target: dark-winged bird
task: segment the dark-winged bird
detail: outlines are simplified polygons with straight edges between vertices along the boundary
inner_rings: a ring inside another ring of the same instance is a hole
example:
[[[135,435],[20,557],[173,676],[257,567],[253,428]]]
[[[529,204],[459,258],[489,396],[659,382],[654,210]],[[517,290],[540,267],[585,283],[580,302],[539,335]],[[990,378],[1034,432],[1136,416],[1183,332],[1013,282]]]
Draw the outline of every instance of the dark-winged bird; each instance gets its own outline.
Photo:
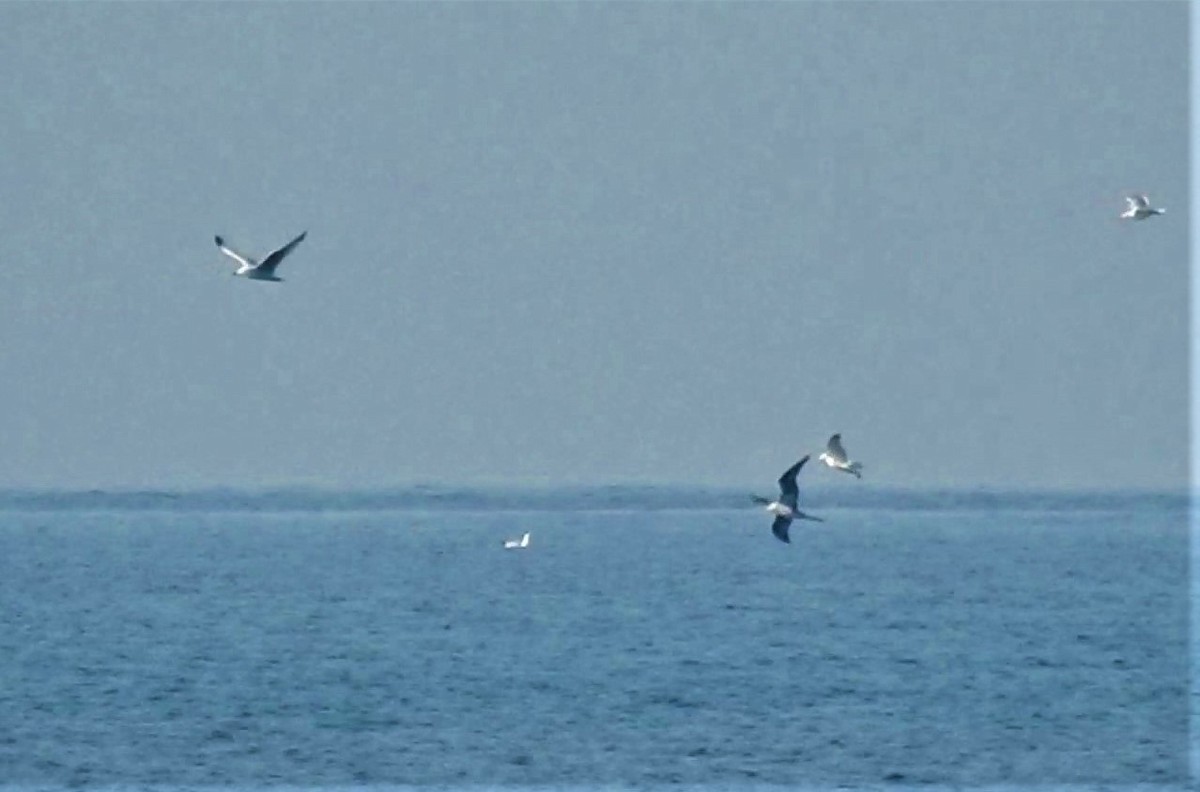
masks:
[[[778,481],[780,492],[778,500],[774,501],[754,495],[754,502],[765,505],[766,511],[775,515],[771,528],[774,535],[782,542],[790,543],[789,528],[794,519],[802,519],[822,521],[822,519],[805,513],[799,510],[797,476],[801,469],[810,458],[806,455],[782,474]]]

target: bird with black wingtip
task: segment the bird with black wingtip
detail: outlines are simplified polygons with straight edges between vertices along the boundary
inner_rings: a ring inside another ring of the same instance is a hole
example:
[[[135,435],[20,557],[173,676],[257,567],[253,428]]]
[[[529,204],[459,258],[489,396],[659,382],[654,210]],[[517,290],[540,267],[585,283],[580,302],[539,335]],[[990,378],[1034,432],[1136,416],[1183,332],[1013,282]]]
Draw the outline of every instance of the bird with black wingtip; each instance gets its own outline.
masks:
[[[238,268],[233,275],[261,281],[281,282],[283,279],[275,275],[276,268],[291,251],[306,237],[307,230],[283,246],[271,252],[260,262],[235,250],[229,246],[221,236],[215,236],[215,241],[220,252],[237,262]]]

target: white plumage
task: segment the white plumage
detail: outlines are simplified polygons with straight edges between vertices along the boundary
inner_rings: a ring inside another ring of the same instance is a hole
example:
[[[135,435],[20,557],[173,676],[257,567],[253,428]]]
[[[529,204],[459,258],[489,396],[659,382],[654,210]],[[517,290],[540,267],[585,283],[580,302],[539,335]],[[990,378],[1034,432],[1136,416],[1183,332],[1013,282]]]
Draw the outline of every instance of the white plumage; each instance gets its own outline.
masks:
[[[826,450],[817,458],[830,467],[851,474],[861,479],[862,463],[849,460],[848,456],[841,443],[841,434],[834,434],[828,441]]]
[[[1126,211],[1119,216],[1123,219],[1142,220],[1156,215],[1164,214],[1166,210],[1162,208],[1155,208],[1151,207],[1147,195],[1143,194],[1126,196],[1127,207]]]
[[[525,549],[529,547],[530,539],[530,532],[525,532],[519,540],[504,540],[504,549]]]
[[[275,275],[275,269],[290,252],[307,236],[305,231],[285,245],[271,252],[260,262],[242,254],[229,247],[221,236],[216,236],[215,240],[219,250],[239,264],[238,269],[233,274],[251,279],[278,282],[283,280]]]

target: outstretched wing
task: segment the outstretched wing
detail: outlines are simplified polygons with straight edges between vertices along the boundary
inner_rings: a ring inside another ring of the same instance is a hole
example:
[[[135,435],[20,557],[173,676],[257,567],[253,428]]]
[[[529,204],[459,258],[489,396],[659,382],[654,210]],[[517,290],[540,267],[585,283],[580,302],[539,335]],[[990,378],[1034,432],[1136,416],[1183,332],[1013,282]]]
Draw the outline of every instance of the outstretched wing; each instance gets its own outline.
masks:
[[[778,516],[772,523],[771,529],[776,538],[785,543],[790,543],[789,533],[789,529],[792,519],[784,516]]]
[[[222,237],[218,235],[215,239],[216,244],[221,252],[239,263],[240,266],[252,268],[256,266],[256,262],[228,247]]]
[[[1130,208],[1149,208],[1149,203],[1148,196],[1144,194],[1130,195],[1126,199],[1129,204]]]
[[[806,455],[786,471],[783,474],[778,481],[781,495],[780,502],[794,509],[798,500],[798,486],[796,480],[798,474],[801,469],[809,459],[809,455]]]
[[[271,274],[274,270],[282,261],[306,236],[306,230],[284,246],[273,251],[267,255],[259,266],[259,269],[266,274]]]
[[[841,437],[839,433],[832,435],[827,444],[827,452],[837,463],[844,464],[848,461],[848,456],[841,443]]]

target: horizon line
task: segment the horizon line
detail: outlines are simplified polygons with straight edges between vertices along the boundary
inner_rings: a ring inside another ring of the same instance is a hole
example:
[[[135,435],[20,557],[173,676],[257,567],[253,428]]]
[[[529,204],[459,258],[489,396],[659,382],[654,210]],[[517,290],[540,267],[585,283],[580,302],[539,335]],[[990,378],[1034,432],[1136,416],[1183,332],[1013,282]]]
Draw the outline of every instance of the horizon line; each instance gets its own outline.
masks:
[[[0,485],[0,497],[18,495],[165,495],[190,496],[221,493],[255,495],[301,493],[349,495],[371,495],[395,493],[414,493],[433,490],[455,490],[544,494],[552,489],[565,492],[618,490],[703,491],[715,494],[740,493],[754,485],[647,480],[547,481],[526,479],[522,480],[480,480],[403,482],[365,486],[347,485],[329,482],[278,482],[253,485],[219,483],[173,486],[116,485],[108,486],[68,486]],[[804,489],[810,492],[844,493],[860,490],[874,494],[1016,495],[1106,495],[1185,496],[1200,495],[1200,481],[1180,487],[1090,485],[1084,486],[1053,486],[991,483],[926,485],[916,484],[876,484],[872,482],[831,482],[816,484],[809,483]]]

